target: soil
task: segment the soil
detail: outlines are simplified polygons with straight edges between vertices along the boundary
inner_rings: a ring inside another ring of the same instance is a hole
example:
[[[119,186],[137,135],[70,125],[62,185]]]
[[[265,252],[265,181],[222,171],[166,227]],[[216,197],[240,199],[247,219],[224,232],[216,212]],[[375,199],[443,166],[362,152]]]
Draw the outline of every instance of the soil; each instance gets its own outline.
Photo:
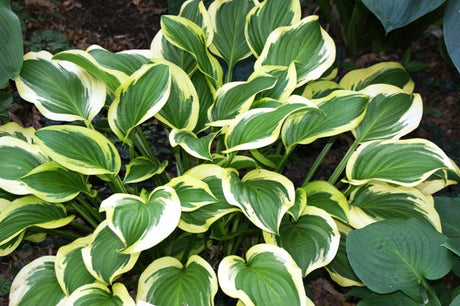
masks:
[[[69,46],[84,49],[93,44],[97,44],[111,51],[120,51],[128,49],[147,49],[156,32],[160,29],[160,16],[168,13],[168,5],[166,0],[113,0],[109,1],[91,0],[20,0],[11,2],[21,9],[18,14],[24,19],[24,41],[33,41],[35,35],[41,31],[50,30],[62,33],[66,36]],[[415,91],[421,94],[424,102],[424,116],[419,128],[408,136],[428,139],[439,145],[456,163],[460,165],[460,76],[457,70],[442,58],[438,49],[441,30],[433,26],[411,45],[412,60],[427,64],[426,69],[410,74],[416,84]],[[0,259],[0,271],[8,280],[12,280],[21,267],[38,257],[45,255],[54,255],[59,246],[67,242],[49,238],[40,244],[24,242],[15,253]],[[356,305],[352,298],[345,296],[342,288],[336,288],[326,275],[311,281],[309,287],[316,305]],[[342,61],[354,63],[359,68],[383,61],[401,61],[404,50],[394,50],[384,53],[367,52],[352,56],[347,56],[344,50],[342,41],[337,40],[338,51],[342,53]],[[300,184],[306,168],[311,164],[316,155],[305,148],[299,148],[296,152],[292,163],[288,165],[286,173],[296,184]],[[341,159],[352,138],[348,134],[339,138],[325,161],[318,178],[327,178],[329,174],[327,168],[332,169]],[[26,126],[37,125],[37,111],[30,105],[13,105],[10,109],[10,119]],[[460,194],[458,187],[450,187],[445,190],[446,194],[456,196]],[[0,306],[7,305],[7,295],[0,298]],[[52,50],[53,46],[43,41],[41,46]]]

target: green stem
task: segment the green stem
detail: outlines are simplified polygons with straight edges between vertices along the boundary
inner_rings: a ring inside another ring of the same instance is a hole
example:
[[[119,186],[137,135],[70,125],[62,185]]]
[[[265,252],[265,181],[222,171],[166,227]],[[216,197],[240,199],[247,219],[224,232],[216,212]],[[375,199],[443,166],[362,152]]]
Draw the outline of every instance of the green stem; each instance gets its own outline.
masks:
[[[176,162],[177,174],[179,177],[184,172],[184,168],[182,163],[181,152],[181,148],[178,146],[177,146],[173,148],[173,154]]]
[[[306,177],[303,182],[302,187],[304,187],[312,178],[316,172],[319,167],[321,163],[332,147],[338,136],[338,135],[331,137],[326,144],[309,170]]]
[[[188,258],[189,255],[193,247],[193,245],[196,239],[196,235],[194,233],[190,238],[188,242],[185,250],[181,259],[181,261],[184,265],[187,262]]]
[[[140,127],[137,127],[135,132],[133,141],[135,145],[141,153],[144,156],[148,157],[154,164],[154,166],[159,166],[160,162],[159,161],[152,150]],[[159,186],[163,185],[169,182],[170,178],[166,172],[162,172],[161,174],[157,175],[152,178],[155,184]]]
[[[290,155],[293,151],[295,149],[296,145],[292,145],[287,148],[286,149],[282,158],[278,165],[274,171],[278,173],[281,173],[284,168],[287,161]]]
[[[88,223],[93,227],[95,228],[100,224],[92,218],[90,214],[89,214],[76,202],[70,202],[71,207],[76,210],[79,215]]]
[[[97,221],[102,222],[104,218],[88,203],[83,199],[79,197],[76,197],[75,199],[80,205],[84,207],[86,211],[90,213]]]
[[[229,64],[228,62],[228,69],[225,77],[225,81],[223,82],[228,83],[232,81],[233,72],[233,69],[234,63],[230,62]]]
[[[241,214],[238,214],[233,222],[231,232],[234,232],[238,230],[239,224],[241,218]],[[232,239],[227,246],[226,254],[228,255],[232,255],[234,253],[232,253],[235,243],[235,239]]]
[[[79,230],[89,233],[93,233],[94,230],[91,228],[85,225],[84,225],[73,221],[69,223],[69,225]]]
[[[339,177],[345,168],[348,161],[351,156],[356,149],[358,147],[359,143],[356,139],[348,150],[344,157],[334,171],[330,177],[328,181],[330,183],[333,185],[336,183]]]
[[[118,193],[127,193],[127,192],[126,188],[121,179],[119,176],[120,175],[112,175],[110,178],[114,188],[116,189],[114,191]]]

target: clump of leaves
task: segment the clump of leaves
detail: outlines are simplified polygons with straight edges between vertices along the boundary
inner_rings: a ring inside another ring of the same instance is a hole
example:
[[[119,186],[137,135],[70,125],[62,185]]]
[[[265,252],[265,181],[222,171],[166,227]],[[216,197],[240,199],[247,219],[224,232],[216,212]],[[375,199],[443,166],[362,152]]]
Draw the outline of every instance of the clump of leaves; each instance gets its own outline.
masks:
[[[0,187],[10,194],[0,201],[0,254],[11,254],[27,234],[59,229],[85,233],[59,249],[55,256],[43,256],[24,267],[14,279],[10,296],[11,304],[27,303],[39,305],[105,303],[135,305],[130,290],[139,304],[168,305],[172,304],[213,305],[218,289],[246,305],[312,305],[305,291],[304,279],[313,271],[323,267],[340,286],[367,286],[377,298],[391,301],[400,296],[413,303],[440,303],[428,280],[439,279],[451,270],[453,254],[459,250],[442,231],[442,223],[431,194],[460,180],[460,169],[436,144],[423,139],[401,139],[418,126],[423,112],[421,96],[413,92],[414,84],[401,64],[389,62],[350,72],[335,82],[335,44],[314,15],[301,19],[300,1],[263,1],[236,0],[214,1],[207,9],[202,1],[185,1],[178,16],[162,16],[161,27],[149,49],[112,53],[98,46],[54,54],[44,51],[29,53],[6,74],[13,77],[21,97],[34,104],[46,118],[67,123],[34,130],[9,123],[0,127]],[[297,146],[307,146],[322,138],[329,139],[315,162],[305,172],[305,180],[298,187],[282,172]],[[144,135],[145,124],[153,117],[162,124],[177,166],[175,174],[164,172],[168,162],[159,159]],[[328,180],[312,180],[339,133],[351,133],[355,140]],[[239,61],[253,56],[252,74],[244,81],[233,81],[233,70]],[[123,166],[118,149],[110,139],[115,135],[127,149],[129,161]],[[104,199],[90,183],[96,180],[112,191]],[[107,110],[106,123],[93,121],[103,109]],[[372,248],[361,245],[363,241],[372,241]],[[83,225],[74,221],[76,216],[85,221]],[[6,46],[7,52],[14,52],[14,46]]]

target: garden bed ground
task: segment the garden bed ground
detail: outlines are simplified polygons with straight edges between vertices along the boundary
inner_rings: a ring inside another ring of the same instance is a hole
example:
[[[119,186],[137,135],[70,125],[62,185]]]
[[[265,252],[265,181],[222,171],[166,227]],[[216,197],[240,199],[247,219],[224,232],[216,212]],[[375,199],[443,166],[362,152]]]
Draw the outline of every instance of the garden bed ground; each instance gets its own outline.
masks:
[[[151,40],[159,29],[160,16],[167,13],[167,0],[111,0],[109,6],[106,1],[92,0],[20,0],[13,3],[24,24],[26,46],[30,49],[48,48],[58,52],[60,48],[76,47],[84,50],[94,43],[112,51],[149,48]],[[440,28],[431,28],[411,45],[412,59],[426,64],[427,68],[411,75],[416,84],[415,91],[421,94],[424,102],[424,117],[420,127],[409,136],[429,139],[443,148],[450,157],[460,164],[460,77],[457,71],[442,59],[438,51],[438,45],[440,32]],[[54,255],[59,245],[66,242],[49,238],[39,244],[24,242],[15,253],[0,259],[0,272],[11,281],[21,267],[36,258],[45,255]],[[343,295],[340,288],[335,288],[325,277],[319,277],[309,285],[316,305],[354,305],[353,301]],[[344,60],[352,62],[359,68],[383,61],[401,61],[403,50],[393,50],[388,53],[366,53],[351,57],[343,56]],[[38,128],[43,124],[38,114],[30,104],[13,104],[10,110],[10,119],[23,125]],[[304,175],[303,171],[312,161],[303,156],[315,156],[309,151],[307,155],[303,148],[298,148],[295,160],[287,169],[285,174],[298,184]],[[350,136],[342,136],[324,162],[332,166],[340,161],[343,155],[342,145],[353,140]],[[459,193],[459,187],[449,187],[445,192],[456,197]],[[7,295],[0,298],[0,306],[7,305]],[[60,36],[55,33],[63,33],[66,39],[56,42]],[[327,176],[328,167],[322,167],[327,171],[318,175]],[[338,48],[344,43],[337,39]],[[308,11],[312,12],[312,7],[308,6]]]

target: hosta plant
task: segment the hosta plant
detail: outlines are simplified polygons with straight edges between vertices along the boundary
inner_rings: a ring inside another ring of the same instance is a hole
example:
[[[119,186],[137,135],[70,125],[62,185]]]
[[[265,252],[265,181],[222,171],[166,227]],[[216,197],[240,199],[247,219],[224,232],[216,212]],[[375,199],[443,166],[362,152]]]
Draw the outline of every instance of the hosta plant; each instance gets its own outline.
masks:
[[[178,16],[162,16],[160,29],[148,50],[129,50],[115,54],[98,46],[52,54],[45,51],[26,53],[16,74],[14,67],[8,70],[22,99],[34,104],[44,117],[60,123],[35,130],[10,123],[0,127],[0,186],[3,190],[0,205],[0,255],[11,254],[24,238],[38,240],[47,233],[64,234],[71,240],[51,256],[44,256],[23,267],[14,280],[10,294],[10,305],[106,305],[213,305],[218,291],[245,305],[312,305],[304,287],[311,272],[320,268],[341,286],[365,286],[373,293],[366,298],[393,300],[400,297],[413,304],[423,303],[440,304],[429,281],[441,278],[451,270],[454,253],[460,253],[456,243],[442,233],[443,225],[434,204],[432,194],[460,179],[460,170],[438,146],[424,139],[402,139],[418,126],[422,113],[422,99],[413,90],[414,84],[401,65],[389,61],[336,78],[334,42],[313,15],[302,18],[299,1],[218,0],[206,8],[200,0],[188,0],[183,5]],[[315,162],[303,170],[304,182],[293,184],[286,168],[297,148],[317,142],[325,145]],[[350,133],[355,139],[328,179],[321,180],[315,175],[339,134]],[[148,140],[145,133],[152,124],[166,132],[171,154],[158,154],[159,144]],[[235,67],[248,57],[250,75],[235,76]]]

